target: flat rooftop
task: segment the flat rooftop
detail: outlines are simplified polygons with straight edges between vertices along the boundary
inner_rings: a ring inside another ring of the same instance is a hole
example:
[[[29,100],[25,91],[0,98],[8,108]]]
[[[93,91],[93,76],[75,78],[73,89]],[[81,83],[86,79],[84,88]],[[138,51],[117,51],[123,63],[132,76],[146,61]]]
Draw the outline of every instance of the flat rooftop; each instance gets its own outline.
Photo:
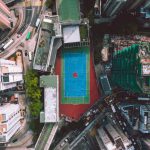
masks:
[[[75,21],[80,20],[80,11],[79,7],[80,9],[79,4],[80,6],[79,1],[80,0],[57,0],[57,5],[58,13],[60,17],[60,21],[64,22],[71,21]]]
[[[45,66],[47,63],[48,56],[50,48],[51,40],[51,35],[48,31],[44,30],[41,30],[41,35],[39,40],[39,44],[37,50],[35,60],[35,64],[38,65]]]
[[[44,16],[44,18],[42,22],[40,31],[39,33],[37,45],[36,52],[34,60],[34,69],[40,70],[44,70],[46,71],[48,66],[49,66],[51,54],[54,49],[53,49],[52,45],[54,46],[56,45],[53,45],[55,37],[56,38],[60,38],[61,36],[61,26],[59,22],[58,21],[58,16],[51,16],[53,17],[48,16]]]
[[[80,33],[79,26],[77,25],[73,25],[75,26],[64,26],[63,29],[63,33],[64,43],[69,43],[78,42],[82,41],[80,39]]]
[[[39,119],[43,122],[58,122],[59,120],[59,98],[58,94],[59,96],[58,89],[59,89],[58,84],[58,76],[56,75],[48,75],[46,76],[44,75],[40,77],[40,87],[44,87],[44,112],[41,112],[42,115],[39,116],[43,118]]]

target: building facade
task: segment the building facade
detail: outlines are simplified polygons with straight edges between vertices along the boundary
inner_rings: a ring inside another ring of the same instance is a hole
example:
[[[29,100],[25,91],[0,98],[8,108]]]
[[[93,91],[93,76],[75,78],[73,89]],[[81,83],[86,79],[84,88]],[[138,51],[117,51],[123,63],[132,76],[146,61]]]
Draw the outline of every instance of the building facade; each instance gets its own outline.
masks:
[[[20,121],[21,117],[20,112],[20,108],[18,104],[5,104],[1,106],[0,107],[0,143],[8,143],[10,139],[16,132],[20,127],[21,126]]]
[[[7,28],[11,28],[11,20],[10,22],[11,17],[11,13],[9,9],[2,0],[0,0],[0,28],[3,30]]]
[[[136,93],[143,94],[149,94],[150,90],[150,70],[149,72],[150,64],[150,55],[149,57],[150,50],[150,46],[148,42],[142,42],[138,44],[133,44],[133,45],[114,52],[112,63],[112,80],[113,84],[126,90],[129,91]]]
[[[122,149],[127,150],[134,150],[134,147],[133,147],[131,142],[123,133],[117,126],[115,127],[111,124],[110,123],[106,124],[103,128],[101,125],[101,127],[97,129],[97,133],[96,138],[98,144],[100,148],[101,149],[114,150],[118,150]]]
[[[106,17],[113,17],[117,15],[119,14],[117,13],[120,13],[122,9],[123,9],[125,5],[127,0],[107,0],[105,4],[103,6],[103,12]]]
[[[126,104],[122,104],[119,106],[121,110],[121,112],[124,117],[133,129],[136,130],[140,131],[142,133],[150,133],[150,106],[148,105],[132,104],[124,103]]]
[[[12,88],[16,87],[17,85],[17,83],[21,82],[23,80],[23,76],[22,71],[23,73],[22,67],[18,65],[16,65],[15,61],[6,60],[4,59],[0,59],[0,78],[1,76],[0,83],[0,91],[6,90]]]

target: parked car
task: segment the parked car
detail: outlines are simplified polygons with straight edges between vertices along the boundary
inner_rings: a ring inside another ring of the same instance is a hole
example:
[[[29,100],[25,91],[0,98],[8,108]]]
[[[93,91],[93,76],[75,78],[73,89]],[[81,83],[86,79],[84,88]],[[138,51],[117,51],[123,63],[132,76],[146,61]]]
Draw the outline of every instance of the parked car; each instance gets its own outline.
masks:
[[[28,52],[29,51],[25,50],[25,56],[28,56]]]

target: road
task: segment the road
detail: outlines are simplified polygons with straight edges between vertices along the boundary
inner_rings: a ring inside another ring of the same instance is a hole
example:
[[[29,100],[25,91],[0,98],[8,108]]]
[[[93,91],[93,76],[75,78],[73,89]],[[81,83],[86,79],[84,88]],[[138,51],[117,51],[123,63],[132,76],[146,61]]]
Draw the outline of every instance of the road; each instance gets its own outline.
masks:
[[[26,42],[25,41],[26,36],[29,31],[31,32],[33,29],[32,25],[33,26],[34,26],[37,19],[40,13],[41,7],[42,6],[33,6],[32,5],[34,5],[35,1],[33,0],[32,0],[31,6],[30,6],[24,8],[24,6],[22,6],[22,9],[25,9],[24,21],[23,22],[16,34],[12,35],[14,36],[9,37],[14,40],[14,43],[7,48],[4,52],[0,53],[0,58],[7,58],[9,57],[18,50],[18,46],[22,43]],[[22,36],[18,37],[18,35],[19,34]]]

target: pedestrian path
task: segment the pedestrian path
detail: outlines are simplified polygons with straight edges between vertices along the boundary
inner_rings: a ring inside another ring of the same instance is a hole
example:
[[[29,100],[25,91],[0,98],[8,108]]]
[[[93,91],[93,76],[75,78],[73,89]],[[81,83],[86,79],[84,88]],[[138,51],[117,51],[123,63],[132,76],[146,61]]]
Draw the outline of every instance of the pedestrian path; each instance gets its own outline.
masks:
[[[56,124],[52,123],[46,123],[43,128],[41,132],[39,137],[35,146],[35,150],[44,150],[42,149],[47,150],[49,150],[49,148],[51,144],[57,130],[58,126],[57,122]]]

